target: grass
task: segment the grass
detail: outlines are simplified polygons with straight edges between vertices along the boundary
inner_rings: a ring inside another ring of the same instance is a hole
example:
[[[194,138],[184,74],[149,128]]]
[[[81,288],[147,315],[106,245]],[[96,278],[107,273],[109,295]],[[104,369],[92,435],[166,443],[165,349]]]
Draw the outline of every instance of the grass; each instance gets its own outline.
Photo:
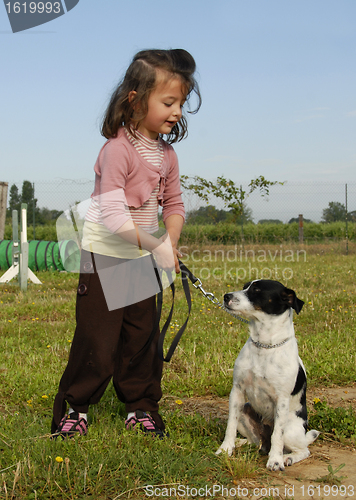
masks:
[[[127,499],[156,498],[152,490],[145,490],[146,485],[155,485],[162,497],[166,492],[163,488],[181,488],[188,499],[187,488],[205,488],[215,484],[230,488],[247,478],[265,475],[264,462],[253,448],[243,447],[231,458],[214,455],[224,436],[225,422],[184,413],[184,398],[204,395],[227,397],[231,387],[231,369],[238,353],[248,336],[247,327],[214,306],[192,287],[193,307],[188,327],[170,363],[164,366],[162,412],[171,437],[162,441],[127,432],[124,427],[125,412],[110,384],[100,403],[90,409],[90,430],[87,437],[67,442],[48,440],[51,417],[51,410],[58,383],[67,361],[74,329],[77,274],[37,273],[42,285],[30,285],[26,294],[22,294],[15,282],[1,285],[0,385],[0,499]],[[351,384],[355,379],[356,356],[354,328],[356,308],[355,293],[355,252],[351,245],[349,255],[340,255],[333,246],[313,246],[302,248],[278,245],[274,246],[239,248],[233,247],[184,247],[184,262],[202,280],[204,288],[221,300],[225,292],[241,288],[244,281],[263,276],[281,281],[295,290],[305,305],[300,315],[294,317],[300,353],[307,370],[309,387]],[[186,317],[186,306],[178,280],[175,313],[165,348]],[[339,436],[346,437],[339,413],[334,412]],[[322,424],[325,406],[320,406],[313,417]],[[165,299],[165,315],[171,304],[168,290]],[[345,413],[345,425],[351,426],[352,414]]]

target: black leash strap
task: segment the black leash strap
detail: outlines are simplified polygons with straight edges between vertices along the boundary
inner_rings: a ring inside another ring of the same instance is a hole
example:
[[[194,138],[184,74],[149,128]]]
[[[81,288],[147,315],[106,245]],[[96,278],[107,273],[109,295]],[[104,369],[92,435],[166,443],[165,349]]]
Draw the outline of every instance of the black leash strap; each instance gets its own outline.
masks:
[[[213,293],[206,292],[203,287],[200,279],[195,276],[180,260],[178,265],[180,266],[182,283],[188,307],[188,315],[186,320],[174,338],[166,356],[164,358],[163,347],[164,339],[170,323],[173,313],[175,289],[173,282],[171,285],[173,300],[171,310],[167,320],[161,332],[158,343],[158,351],[160,358],[164,361],[169,362],[179,341],[183,334],[188,322],[191,310],[191,298],[188,279],[192,282],[193,286],[201,291],[206,298],[214,304],[240,321],[248,324],[249,321],[237,315],[228,309],[215,297]],[[160,283],[160,288],[162,291],[162,286]]]
[[[174,309],[175,287],[169,272],[168,277],[171,282],[170,286],[172,293],[172,305],[167,319],[161,331],[158,342],[158,355],[162,361],[169,362],[175,350],[177,345],[185,330],[189,319],[191,308],[191,298],[189,286],[187,280],[187,276],[193,281],[198,281],[180,260],[179,262],[182,282],[188,307],[188,315],[186,320],[178,332],[173,340],[166,357],[163,355],[163,347],[165,336],[170,325]],[[163,296],[163,287],[160,273],[156,266],[153,256],[151,256],[156,277],[160,290],[157,295],[157,308],[155,322],[149,337],[145,345],[130,359],[130,364],[141,355],[145,353],[150,346],[158,330],[162,312]]]
[[[163,350],[164,339],[171,321],[173,313],[174,306],[175,292],[175,287],[173,281],[170,286],[172,291],[172,304],[170,312],[166,321],[161,331],[160,336],[158,342],[158,355],[162,361],[169,362],[187,326],[191,310],[191,298],[188,280],[188,277],[192,282],[198,281],[195,277],[181,261],[179,261],[179,264],[181,272],[181,277],[183,288],[185,295],[188,307],[188,314],[186,319],[184,323],[179,330],[175,336],[173,340],[165,358]],[[158,283],[161,289],[160,296],[162,293],[162,284]]]

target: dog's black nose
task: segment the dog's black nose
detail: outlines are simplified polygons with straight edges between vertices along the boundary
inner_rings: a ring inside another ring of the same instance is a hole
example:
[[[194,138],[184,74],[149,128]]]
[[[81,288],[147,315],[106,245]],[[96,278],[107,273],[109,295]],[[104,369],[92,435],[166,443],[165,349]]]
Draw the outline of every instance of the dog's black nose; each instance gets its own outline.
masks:
[[[224,301],[225,303],[229,303],[232,299],[233,298],[233,294],[231,293],[227,293],[229,294],[225,294],[224,297]]]

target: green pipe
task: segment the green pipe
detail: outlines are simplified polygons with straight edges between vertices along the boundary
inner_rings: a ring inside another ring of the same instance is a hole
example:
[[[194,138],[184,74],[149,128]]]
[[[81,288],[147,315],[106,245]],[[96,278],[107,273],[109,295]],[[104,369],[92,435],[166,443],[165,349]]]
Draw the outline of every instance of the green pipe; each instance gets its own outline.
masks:
[[[48,270],[56,270],[60,271],[64,270],[74,272],[79,271],[80,259],[80,251],[76,243],[72,240],[66,240],[59,242],[37,240],[33,240],[29,242],[29,256],[28,267],[34,272]],[[12,250],[13,242],[8,240],[2,240],[0,243],[0,269],[6,271],[12,264]]]

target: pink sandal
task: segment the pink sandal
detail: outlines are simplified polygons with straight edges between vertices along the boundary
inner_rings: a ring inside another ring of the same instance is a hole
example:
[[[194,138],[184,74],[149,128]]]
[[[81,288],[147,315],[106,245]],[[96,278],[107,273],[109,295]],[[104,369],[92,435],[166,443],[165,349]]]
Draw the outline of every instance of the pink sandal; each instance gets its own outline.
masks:
[[[86,435],[88,430],[88,425],[87,421],[83,418],[79,418],[79,414],[76,412],[72,412],[72,413],[65,415],[60,422],[58,427],[53,437],[61,436],[64,439],[68,437],[73,438],[77,434],[81,435]]]
[[[150,415],[140,410],[136,410],[135,415],[130,418],[125,420],[125,426],[127,430],[131,429],[135,430],[139,429],[145,433],[150,433],[155,436],[158,436],[161,440],[165,436],[165,432],[158,428],[155,422]]]

